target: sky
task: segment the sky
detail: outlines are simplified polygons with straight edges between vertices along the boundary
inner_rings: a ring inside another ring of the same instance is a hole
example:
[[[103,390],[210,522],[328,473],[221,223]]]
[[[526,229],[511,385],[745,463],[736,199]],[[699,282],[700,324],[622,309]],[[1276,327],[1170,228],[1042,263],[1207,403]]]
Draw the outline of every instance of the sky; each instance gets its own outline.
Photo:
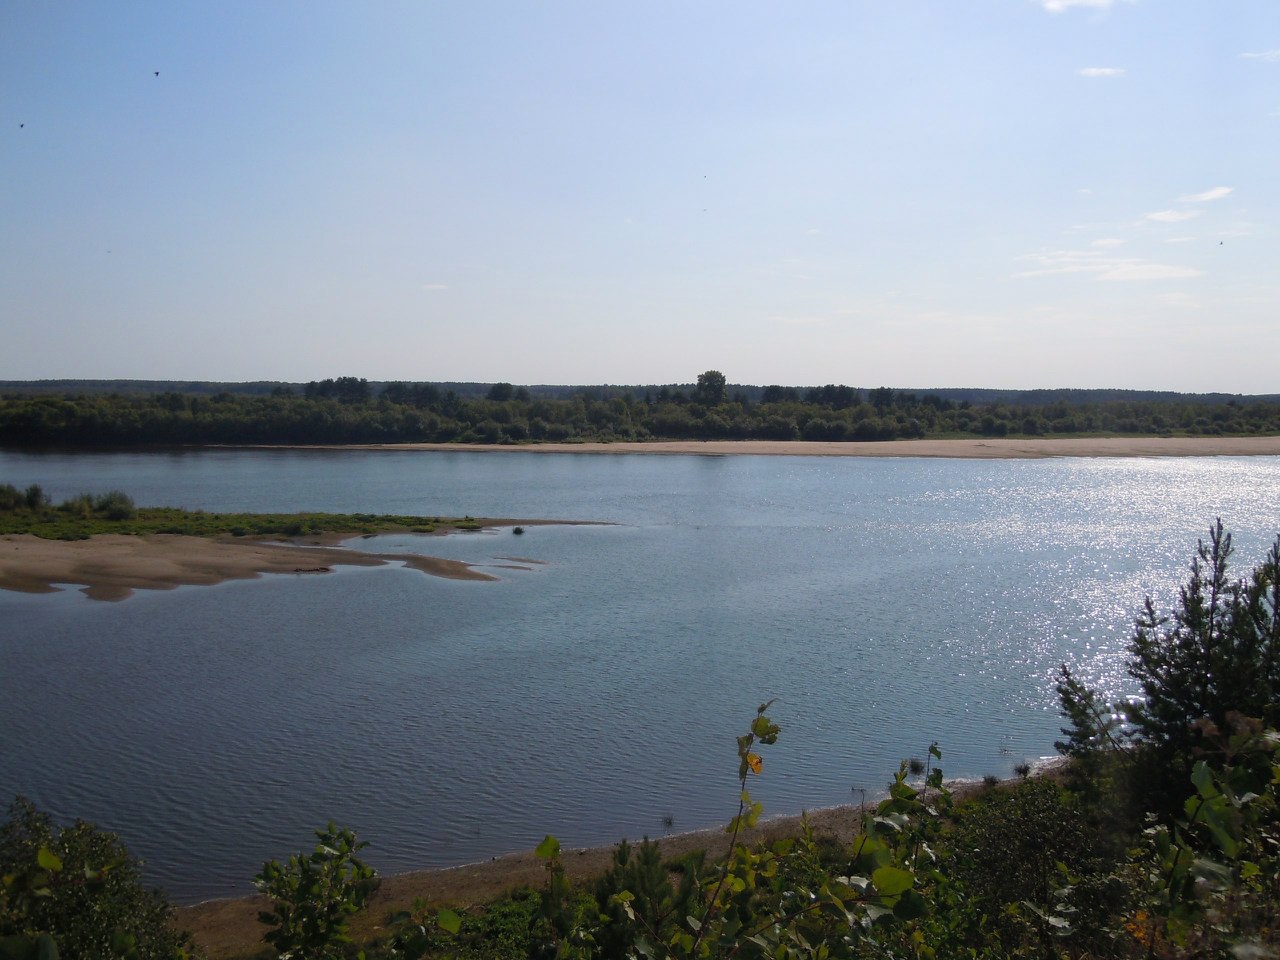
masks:
[[[877,387],[1114,388],[1280,393],[1280,4],[1273,0],[915,0],[414,2],[5,0],[0,6],[0,379],[105,378],[304,381],[342,375],[391,380],[598,384],[685,383],[713,368],[735,383]]]

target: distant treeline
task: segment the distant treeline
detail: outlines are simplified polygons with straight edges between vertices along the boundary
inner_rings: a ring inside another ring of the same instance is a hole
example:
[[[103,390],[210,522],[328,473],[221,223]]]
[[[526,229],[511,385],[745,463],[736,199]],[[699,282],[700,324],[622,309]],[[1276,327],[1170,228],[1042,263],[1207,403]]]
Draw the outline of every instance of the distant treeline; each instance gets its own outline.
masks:
[[[152,394],[175,393],[204,396],[227,393],[239,395],[301,394],[321,384],[358,383],[368,396],[377,396],[387,389],[431,387],[466,398],[484,397],[504,384],[470,381],[439,381],[407,383],[347,377],[307,383],[280,381],[250,381],[242,382],[94,379],[0,380],[0,397],[24,395],[75,396],[109,394]],[[935,396],[958,403],[977,405],[1005,404],[1023,406],[1046,406],[1060,402],[1074,404],[1124,402],[1190,402],[1217,403],[1261,401],[1280,401],[1280,394],[1250,395],[1219,393],[1198,394],[1169,391],[1106,389],[1015,389],[908,387],[903,392]],[[568,399],[580,395],[595,399],[626,395],[638,400],[662,391],[692,393],[696,388],[694,383],[627,385],[605,384],[572,385],[530,384],[522,388],[531,398]],[[803,397],[833,387],[774,386],[726,384],[727,397],[753,404],[765,402],[766,394],[782,390]]]
[[[666,439],[749,439],[859,441],[911,438],[1108,435],[1185,435],[1232,436],[1280,433],[1280,400],[1270,397],[1234,397],[1089,391],[1036,391],[1020,402],[956,400],[940,391],[921,394],[882,387],[866,391],[842,385],[802,388],[773,385],[744,390],[729,386],[717,371],[708,371],[688,388],[578,388],[563,399],[538,395],[532,388],[503,383],[489,385],[483,394],[468,396],[438,384],[397,382],[375,385],[355,376],[309,382],[298,390],[279,384],[266,393],[131,393],[11,394],[0,396],[0,446],[102,446],[192,444],[297,444],[443,442],[483,443],[570,442]]]

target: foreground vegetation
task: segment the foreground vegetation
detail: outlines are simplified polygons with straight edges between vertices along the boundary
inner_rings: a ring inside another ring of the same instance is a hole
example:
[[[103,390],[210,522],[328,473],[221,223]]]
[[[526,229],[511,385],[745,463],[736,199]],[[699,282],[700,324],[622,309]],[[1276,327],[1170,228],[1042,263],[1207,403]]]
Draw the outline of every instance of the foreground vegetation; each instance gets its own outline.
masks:
[[[282,386],[270,394],[214,393],[12,394],[0,397],[0,446],[118,446],[196,444],[329,444],[431,442],[496,443],[736,439],[859,441],[922,438],[1026,436],[1248,436],[1280,433],[1280,403],[1273,398],[1198,397],[1194,395],[1093,395],[1069,391],[1029,392],[1020,399],[980,402],[881,388],[864,391],[836,384],[807,388],[773,386],[729,391],[723,373],[710,369],[691,388],[582,388],[568,396],[540,395],[508,383],[493,384],[483,395],[469,396],[430,384],[390,383],[376,391],[364,379],[349,377],[311,382],[299,393]]]
[[[98,494],[83,493],[55,506],[38,484],[21,491],[9,484],[0,484],[0,534],[31,534],[47,539],[77,540],[100,534],[175,534],[206,537],[229,535],[238,537],[311,536],[327,533],[368,534],[399,532],[431,533],[446,530],[479,530],[483,523],[471,517],[454,518],[393,515],[313,513],[268,514],[250,513],[211,513],[174,508],[138,508],[128,494],[119,490]]]
[[[353,833],[330,823],[313,852],[265,865],[255,882],[272,904],[263,914],[269,955],[304,958],[765,958],[1256,958],[1280,956],[1280,676],[1280,538],[1249,578],[1229,577],[1230,538],[1219,523],[1201,545],[1175,610],[1162,615],[1148,601],[1129,644],[1129,669],[1143,695],[1137,704],[1107,705],[1064,666],[1057,689],[1067,722],[1060,748],[1072,761],[1064,781],[1028,777],[960,804],[944,783],[936,744],[925,762],[904,762],[893,776],[886,799],[863,814],[861,833],[849,846],[803,831],[796,837],[757,847],[738,840],[762,813],[747,789],[782,732],[763,703],[737,742],[740,802],[728,826],[732,851],[721,863],[696,855],[663,864],[653,843],[617,847],[611,870],[589,886],[569,885],[554,837],[537,848],[546,865],[546,884],[482,908],[420,903],[390,918],[378,939],[353,946],[350,919],[364,908],[377,882]],[[71,956],[182,956],[190,945],[170,934],[131,925],[139,895],[136,880],[108,890],[103,873],[128,868],[113,852],[77,859],[63,836],[84,837],[81,825],[58,834],[21,827],[36,815],[21,804],[0,836],[0,957],[50,956],[56,942]],[[94,931],[96,953],[70,952],[82,928]]]

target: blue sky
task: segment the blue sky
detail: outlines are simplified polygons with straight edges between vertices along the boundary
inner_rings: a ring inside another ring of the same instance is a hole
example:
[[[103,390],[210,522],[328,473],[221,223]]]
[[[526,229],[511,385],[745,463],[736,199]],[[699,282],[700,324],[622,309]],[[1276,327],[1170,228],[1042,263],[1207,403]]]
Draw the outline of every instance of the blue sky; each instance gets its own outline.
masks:
[[[885,2],[313,2],[125,3],[7,0],[0,13],[0,379],[84,378],[508,380],[519,383],[685,382],[714,367],[734,382],[873,386],[1108,387],[1280,393],[1280,5],[1273,0],[909,0]]]

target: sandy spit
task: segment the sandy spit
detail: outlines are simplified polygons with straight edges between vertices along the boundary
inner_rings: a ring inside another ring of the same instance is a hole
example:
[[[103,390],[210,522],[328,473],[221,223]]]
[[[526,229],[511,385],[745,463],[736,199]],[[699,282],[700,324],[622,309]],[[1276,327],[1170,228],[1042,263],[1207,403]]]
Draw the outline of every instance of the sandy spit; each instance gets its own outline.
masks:
[[[321,448],[397,451],[460,451],[467,452],[688,455],[720,456],[729,455],[765,455],[847,457],[912,457],[974,459],[1031,459],[1063,457],[1280,456],[1280,436],[1257,437],[1175,437],[1019,438],[908,440],[861,442],[792,441],[675,441],[509,445],[425,443],[348,445]]]
[[[337,565],[380,566],[396,560],[432,576],[463,580],[490,581],[498,578],[455,560],[411,554],[374,554],[332,545],[301,545],[228,538],[208,538],[174,535],[102,535],[79,541],[48,540],[25,534],[0,536],[0,589],[39,593],[60,591],[60,584],[78,584],[92,600],[124,600],[138,589],[171,589],[180,585],[210,585],[233,579],[251,579],[265,573],[315,575],[326,573]],[[323,538],[331,541],[351,538],[350,534]],[[510,562],[511,569],[529,568]]]

